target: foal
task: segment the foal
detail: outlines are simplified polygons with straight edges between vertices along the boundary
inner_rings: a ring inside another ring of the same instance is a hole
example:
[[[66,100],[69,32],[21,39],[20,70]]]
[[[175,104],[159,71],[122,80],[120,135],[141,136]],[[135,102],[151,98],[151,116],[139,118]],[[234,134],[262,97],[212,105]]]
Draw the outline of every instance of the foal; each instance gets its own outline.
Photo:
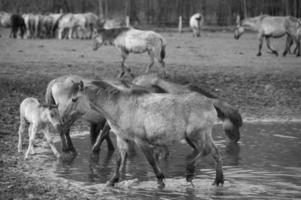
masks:
[[[19,135],[18,148],[18,152],[22,152],[22,136],[25,130],[25,127],[28,122],[30,124],[28,129],[29,139],[29,143],[28,148],[25,155],[25,159],[27,159],[30,152],[34,155],[33,142],[37,131],[43,131],[46,138],[54,154],[55,154],[59,159],[60,155],[53,143],[52,137],[49,132],[50,125],[51,125],[60,131],[61,127],[61,122],[58,110],[56,105],[44,105],[40,104],[36,98],[25,98],[20,105],[20,118]]]

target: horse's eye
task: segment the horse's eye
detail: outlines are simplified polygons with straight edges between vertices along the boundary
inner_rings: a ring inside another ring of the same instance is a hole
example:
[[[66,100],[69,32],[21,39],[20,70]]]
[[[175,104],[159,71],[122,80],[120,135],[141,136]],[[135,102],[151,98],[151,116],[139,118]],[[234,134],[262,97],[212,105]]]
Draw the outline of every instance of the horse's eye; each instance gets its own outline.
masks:
[[[50,117],[53,118],[54,116],[54,114],[50,114]]]
[[[72,98],[72,102],[76,102],[78,99],[79,98]]]

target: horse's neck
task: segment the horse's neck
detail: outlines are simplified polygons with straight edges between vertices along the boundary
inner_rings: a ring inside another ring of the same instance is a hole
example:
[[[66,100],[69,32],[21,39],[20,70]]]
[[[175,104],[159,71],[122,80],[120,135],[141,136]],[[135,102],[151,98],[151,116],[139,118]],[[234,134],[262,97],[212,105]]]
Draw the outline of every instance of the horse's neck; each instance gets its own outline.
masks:
[[[164,80],[158,80],[157,85],[161,88],[169,93],[176,94],[181,94],[187,92],[187,90],[184,86],[174,83],[169,82]]]
[[[260,27],[260,18],[258,17],[254,18],[250,18],[245,20],[242,25],[245,29],[247,29],[255,31],[259,31]]]

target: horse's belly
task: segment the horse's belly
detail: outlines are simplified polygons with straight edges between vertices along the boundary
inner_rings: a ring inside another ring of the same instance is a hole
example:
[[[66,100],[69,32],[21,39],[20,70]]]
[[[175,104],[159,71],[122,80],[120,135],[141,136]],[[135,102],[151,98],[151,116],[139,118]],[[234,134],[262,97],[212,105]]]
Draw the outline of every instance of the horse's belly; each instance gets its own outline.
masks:
[[[97,112],[93,111],[88,111],[90,112],[85,113],[82,118],[87,121],[91,123],[98,123],[104,120],[105,118],[102,116]]]
[[[186,124],[185,120],[180,116],[182,115],[169,115],[167,116],[159,115],[153,114],[155,115],[149,115],[145,118],[144,123],[144,128],[146,132],[146,134],[149,139],[150,140],[155,143],[160,143],[168,141],[181,140],[183,136],[186,131]]]

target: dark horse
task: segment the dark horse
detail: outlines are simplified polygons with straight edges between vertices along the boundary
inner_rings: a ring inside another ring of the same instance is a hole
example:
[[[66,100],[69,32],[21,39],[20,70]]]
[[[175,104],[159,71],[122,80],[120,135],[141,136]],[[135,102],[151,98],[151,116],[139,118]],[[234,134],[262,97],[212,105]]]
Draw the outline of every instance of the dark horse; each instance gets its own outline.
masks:
[[[22,39],[26,31],[26,27],[25,22],[23,18],[23,17],[18,14],[13,14],[11,17],[11,29],[10,38],[13,37],[13,38],[17,38],[18,29],[20,32],[20,36]]]

